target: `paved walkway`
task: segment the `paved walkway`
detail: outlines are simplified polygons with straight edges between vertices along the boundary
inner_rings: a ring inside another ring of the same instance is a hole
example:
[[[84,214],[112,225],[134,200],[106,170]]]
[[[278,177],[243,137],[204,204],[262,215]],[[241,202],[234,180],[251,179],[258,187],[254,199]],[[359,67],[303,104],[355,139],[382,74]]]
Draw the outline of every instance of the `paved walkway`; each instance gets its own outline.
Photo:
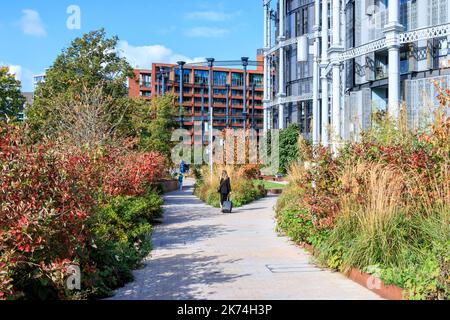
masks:
[[[198,300],[230,300],[257,300],[348,299],[380,299],[377,295],[349,280],[341,274],[320,269],[309,263],[310,256],[284,238],[276,235],[273,208],[276,201],[275,197],[266,198],[236,210],[231,214],[222,215],[219,211],[204,204],[191,194],[193,181],[187,181],[188,185],[184,191],[171,193],[165,196],[165,212],[163,223],[155,228],[152,255],[146,259],[144,268],[135,272],[135,281],[120,289],[112,299],[121,300],[171,300],[175,299]]]

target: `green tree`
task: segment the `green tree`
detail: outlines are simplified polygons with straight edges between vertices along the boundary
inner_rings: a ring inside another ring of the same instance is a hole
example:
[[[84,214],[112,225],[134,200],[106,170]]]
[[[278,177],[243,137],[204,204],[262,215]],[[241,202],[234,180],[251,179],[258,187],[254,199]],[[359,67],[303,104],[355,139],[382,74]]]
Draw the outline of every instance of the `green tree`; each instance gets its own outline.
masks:
[[[58,124],[61,116],[61,112],[54,112],[62,101],[70,101],[81,92],[88,90],[92,90],[101,84],[104,97],[110,98],[110,103],[105,106],[109,114],[111,123],[115,123],[118,119],[122,118],[121,124],[114,127],[125,130],[130,127],[124,124],[131,118],[127,115],[118,114],[119,106],[128,104],[126,81],[130,77],[134,77],[132,68],[124,58],[120,57],[116,49],[118,37],[107,38],[104,28],[99,30],[90,32],[74,40],[68,48],[64,49],[46,73],[46,80],[37,87],[33,106],[27,110],[27,119],[34,132],[43,135],[55,135],[59,133]]]
[[[20,81],[15,80],[15,77],[9,73],[9,68],[5,66],[0,68],[0,120],[5,121],[6,119],[17,120],[18,115],[23,109],[24,105],[26,101],[25,97],[21,93],[21,85]]]
[[[176,123],[175,118],[178,113],[178,110],[174,102],[175,98],[172,94],[153,98],[149,105],[147,101],[143,102],[145,108],[143,117],[140,124],[141,131],[140,148],[144,151],[156,151],[161,153],[170,159],[171,151],[174,145],[171,140],[172,134],[176,127]]]
[[[298,124],[291,124],[288,128],[280,132],[280,173],[286,173],[290,163],[298,158],[299,154],[298,145],[298,141],[300,134],[300,128]]]

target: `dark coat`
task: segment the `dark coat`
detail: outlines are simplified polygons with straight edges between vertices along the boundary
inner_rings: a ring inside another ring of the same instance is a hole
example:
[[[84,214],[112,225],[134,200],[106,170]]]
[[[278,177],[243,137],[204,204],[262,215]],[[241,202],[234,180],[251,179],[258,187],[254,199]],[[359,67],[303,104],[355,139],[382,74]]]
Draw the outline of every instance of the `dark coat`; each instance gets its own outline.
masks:
[[[231,193],[231,185],[229,177],[228,179],[222,179],[220,180],[220,184],[218,190],[219,193],[222,194],[227,194]]]

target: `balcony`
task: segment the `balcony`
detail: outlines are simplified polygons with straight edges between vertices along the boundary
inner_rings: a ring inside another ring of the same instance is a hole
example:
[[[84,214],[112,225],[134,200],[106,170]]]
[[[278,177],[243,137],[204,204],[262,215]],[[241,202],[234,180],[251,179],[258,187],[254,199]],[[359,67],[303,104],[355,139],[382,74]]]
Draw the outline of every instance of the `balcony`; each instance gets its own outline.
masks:
[[[140,86],[143,88],[151,88],[151,82],[144,82],[140,83]]]

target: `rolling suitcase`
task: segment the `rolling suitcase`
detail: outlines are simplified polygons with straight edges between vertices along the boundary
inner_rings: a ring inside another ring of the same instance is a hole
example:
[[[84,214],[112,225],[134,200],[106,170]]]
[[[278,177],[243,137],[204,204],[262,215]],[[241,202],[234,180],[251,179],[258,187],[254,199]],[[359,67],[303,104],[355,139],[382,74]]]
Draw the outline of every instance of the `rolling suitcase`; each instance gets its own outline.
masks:
[[[229,198],[227,202],[226,200],[223,204],[222,213],[232,213],[233,205],[232,207],[232,203]]]

